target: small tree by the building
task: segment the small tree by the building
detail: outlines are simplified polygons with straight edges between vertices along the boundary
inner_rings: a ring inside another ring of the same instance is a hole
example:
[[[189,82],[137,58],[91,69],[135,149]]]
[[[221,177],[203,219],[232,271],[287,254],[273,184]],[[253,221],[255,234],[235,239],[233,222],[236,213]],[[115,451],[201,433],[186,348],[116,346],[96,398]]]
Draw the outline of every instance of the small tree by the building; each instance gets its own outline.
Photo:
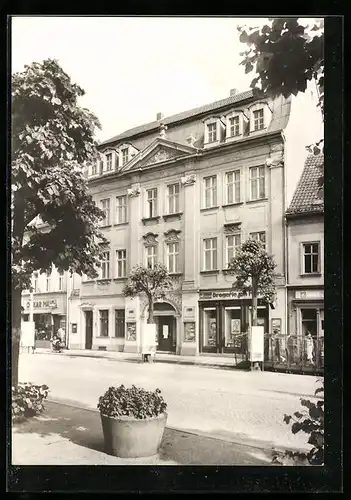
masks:
[[[257,326],[257,315],[258,297],[260,297],[264,303],[271,304],[274,302],[276,295],[274,272],[276,265],[272,256],[270,256],[264,248],[262,243],[252,239],[248,239],[242,244],[229,264],[230,273],[237,276],[233,284],[233,288],[238,291],[239,296],[244,296],[251,295],[252,299],[251,314],[251,326]]]
[[[124,287],[123,292],[125,296],[133,298],[140,294],[146,296],[148,303],[148,313],[147,324],[154,324],[154,305],[155,301],[165,298],[167,291],[172,289],[173,285],[166,267],[162,264],[156,263],[153,268],[150,268],[138,265],[131,270],[129,277],[129,281]]]

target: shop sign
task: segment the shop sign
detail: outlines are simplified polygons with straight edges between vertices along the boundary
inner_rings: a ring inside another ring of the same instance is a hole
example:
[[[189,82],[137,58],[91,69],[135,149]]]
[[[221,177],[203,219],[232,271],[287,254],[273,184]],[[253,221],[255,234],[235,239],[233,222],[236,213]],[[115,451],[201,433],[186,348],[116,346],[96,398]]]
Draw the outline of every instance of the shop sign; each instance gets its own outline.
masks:
[[[126,318],[129,319],[135,320],[136,318],[136,312],[134,308],[127,308],[126,311]]]
[[[186,318],[191,318],[191,319],[195,318],[195,307],[190,307],[186,306],[184,307],[183,308],[183,317]]]
[[[57,308],[57,302],[54,298],[53,300],[47,300],[37,301],[33,301],[33,308],[36,309],[43,309],[48,308],[52,309]],[[29,309],[30,307],[30,301],[27,301],[26,304],[26,308]]]
[[[201,291],[200,294],[200,300],[207,300],[232,299],[236,299],[241,298],[238,292],[230,290],[231,291],[220,291],[216,292],[212,291]]]
[[[324,299],[324,290],[308,290],[300,291],[300,290],[295,292],[295,298],[298,299],[308,299],[306,300],[313,299]]]

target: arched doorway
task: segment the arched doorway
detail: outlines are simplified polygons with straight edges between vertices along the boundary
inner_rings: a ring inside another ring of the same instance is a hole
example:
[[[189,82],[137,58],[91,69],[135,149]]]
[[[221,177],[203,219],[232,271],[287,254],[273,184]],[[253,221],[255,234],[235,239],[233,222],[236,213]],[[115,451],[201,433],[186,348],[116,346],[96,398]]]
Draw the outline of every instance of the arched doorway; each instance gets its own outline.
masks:
[[[174,307],[170,304],[166,302],[158,302],[154,304],[154,319],[156,326],[157,335],[157,339],[158,343],[157,348],[158,351],[169,352],[176,352],[177,336],[177,331],[176,311]]]

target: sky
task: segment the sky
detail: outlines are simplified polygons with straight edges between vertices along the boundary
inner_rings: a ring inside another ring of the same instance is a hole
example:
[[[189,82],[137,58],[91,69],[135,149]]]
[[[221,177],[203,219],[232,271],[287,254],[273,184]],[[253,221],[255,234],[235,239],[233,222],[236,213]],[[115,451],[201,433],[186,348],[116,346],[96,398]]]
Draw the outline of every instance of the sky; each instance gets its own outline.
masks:
[[[122,17],[79,17],[13,16],[12,21],[12,72],[23,71],[24,65],[50,58],[56,59],[71,79],[85,90],[86,94],[81,100],[81,104],[91,110],[99,119],[103,129],[97,133],[98,140],[106,140],[132,127],[155,120],[158,111],[167,116],[228,97],[231,88],[235,88],[239,92],[247,90],[255,74],[245,74],[244,66],[240,66],[241,54],[247,46],[239,42],[238,25],[261,26],[268,21],[263,18],[230,18]],[[314,107],[306,106],[306,99],[312,100],[307,96],[296,100],[297,115],[302,117],[296,125],[296,134],[306,134],[307,144],[320,138],[321,119]]]

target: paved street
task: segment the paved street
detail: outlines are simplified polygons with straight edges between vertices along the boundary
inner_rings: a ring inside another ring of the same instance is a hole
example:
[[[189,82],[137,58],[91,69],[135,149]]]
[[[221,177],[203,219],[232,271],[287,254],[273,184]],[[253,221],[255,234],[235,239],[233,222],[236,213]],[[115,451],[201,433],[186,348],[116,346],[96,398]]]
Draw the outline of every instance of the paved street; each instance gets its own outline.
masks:
[[[75,357],[51,354],[21,354],[20,359],[20,380],[49,385],[51,398],[86,407],[95,408],[99,398],[110,385],[133,384],[149,389],[160,388],[168,404],[168,426],[206,436],[219,437],[224,440],[252,444],[266,449],[272,446],[306,448],[306,435],[292,435],[290,429],[283,421],[284,412],[290,414],[300,409],[299,397],[313,397],[314,391],[318,385],[316,377],[305,375],[296,375],[266,372],[249,372],[157,363],[151,365],[134,362],[120,362],[114,359]]]

